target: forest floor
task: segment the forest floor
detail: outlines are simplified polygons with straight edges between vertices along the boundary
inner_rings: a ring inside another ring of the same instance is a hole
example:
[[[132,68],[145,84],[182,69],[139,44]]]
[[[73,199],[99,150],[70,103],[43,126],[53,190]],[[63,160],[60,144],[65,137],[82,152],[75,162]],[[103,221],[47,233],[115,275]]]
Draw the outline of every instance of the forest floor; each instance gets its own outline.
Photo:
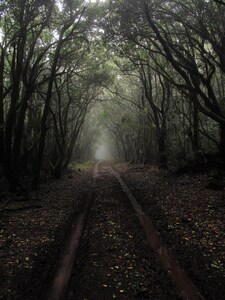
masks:
[[[112,166],[120,175],[146,214],[152,221],[171,254],[177,261],[205,299],[222,300],[225,294],[225,226],[224,222],[225,208],[224,191],[211,189],[218,171],[212,169],[198,174],[184,174],[177,176],[160,171],[155,167],[136,165],[117,164]],[[103,166],[100,170],[94,190],[94,199],[79,249],[68,291],[67,299],[107,300],[112,299],[180,299],[175,288],[172,284],[167,271],[162,267],[158,256],[151,248],[134,210],[116,178]],[[31,300],[44,299],[51,282],[71,224],[91,189],[93,189],[92,168],[84,171],[67,175],[60,181],[50,181],[41,185],[39,192],[12,198],[5,192],[1,192],[0,213],[0,299],[16,299]]]

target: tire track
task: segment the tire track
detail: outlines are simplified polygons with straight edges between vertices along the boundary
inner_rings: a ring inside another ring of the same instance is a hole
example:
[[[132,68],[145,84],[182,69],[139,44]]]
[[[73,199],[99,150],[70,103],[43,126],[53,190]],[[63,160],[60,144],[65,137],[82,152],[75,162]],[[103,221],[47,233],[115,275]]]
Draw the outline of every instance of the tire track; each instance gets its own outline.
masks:
[[[92,207],[80,247],[79,253],[73,273],[69,289],[68,300],[79,300],[83,299],[94,300],[104,300],[117,299],[124,300],[145,299],[164,300],[168,299],[178,300],[177,294],[171,283],[168,275],[161,265],[156,254],[151,250],[146,242],[145,234],[140,225],[134,211],[127,198],[124,194],[118,181],[103,163],[98,164],[96,195],[95,203]]]
[[[160,237],[160,233],[156,230],[151,219],[144,213],[141,207],[134,197],[131,192],[118,173],[110,166],[107,167],[111,173],[119,182],[124,192],[129,199],[134,209],[147,236],[149,244],[153,251],[157,253],[162,264],[167,271],[170,276],[173,283],[176,288],[178,293],[182,298],[186,300],[190,299],[197,300],[202,300],[204,299],[200,292],[194,284],[188,277],[183,269],[179,265],[177,261],[170,255],[168,250],[166,246],[163,242]]]
[[[51,286],[47,298],[49,300],[60,300],[67,299],[72,300],[87,299],[91,300],[128,299],[159,299],[178,299],[176,293],[170,285],[169,276],[180,298],[187,300],[203,300],[202,296],[175,259],[170,256],[166,246],[161,239],[159,232],[155,229],[152,220],[147,217],[129,189],[120,176],[112,167],[100,162],[95,165],[93,173],[93,182],[84,200],[84,204],[72,225],[63,255],[60,260]],[[147,243],[143,243],[144,239],[144,231],[147,237]],[[92,206],[95,191],[95,202]],[[160,266],[159,261],[167,272]],[[84,227],[86,228],[82,239]],[[141,230],[140,223],[144,230]]]

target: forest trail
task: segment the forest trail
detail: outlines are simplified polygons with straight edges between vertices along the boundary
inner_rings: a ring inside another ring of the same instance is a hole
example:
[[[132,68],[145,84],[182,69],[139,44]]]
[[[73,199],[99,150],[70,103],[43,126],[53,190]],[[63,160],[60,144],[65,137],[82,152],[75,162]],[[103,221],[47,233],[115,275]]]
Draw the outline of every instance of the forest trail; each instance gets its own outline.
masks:
[[[203,297],[179,265],[170,255],[166,247],[161,240],[159,232],[155,229],[152,222],[143,211],[131,192],[118,173],[110,166],[100,161],[96,166],[93,173],[93,185],[95,189],[95,201],[92,207],[88,220],[87,228],[85,230],[76,264],[72,273],[72,278],[66,299],[101,299],[103,300],[114,299],[204,299]],[[58,275],[55,285],[55,296],[52,294],[49,299],[62,299],[59,290],[59,281],[60,275]],[[65,266],[61,267],[61,272],[66,273],[62,270],[69,269]],[[138,218],[142,226],[141,230]],[[77,244],[74,249],[77,251]],[[77,227],[83,227],[83,219],[82,225]],[[82,210],[81,215],[84,214]],[[68,250],[66,252],[68,256]]]
[[[223,192],[208,189],[209,184],[216,174],[214,170],[198,174],[185,174],[177,176],[161,171],[156,166],[130,165],[119,163],[111,165],[105,162],[99,162],[93,170],[93,163],[89,169],[66,174],[60,181],[52,180],[43,184],[39,193],[31,193],[28,198],[20,198],[2,203],[0,225],[0,261],[1,265],[0,282],[0,299],[7,300],[46,300],[47,294],[50,299],[82,300],[135,299],[171,300],[180,299],[201,299],[201,295],[207,300],[223,300],[225,292],[224,279],[225,254],[224,221],[225,209]]]
[[[151,299],[204,298],[210,300],[225,300],[225,54],[225,0],[167,0],[163,1],[137,0],[91,0],[11,1],[0,1],[0,247],[0,300],[47,300],[45,296],[63,298],[72,272],[69,299]],[[95,163],[99,159],[112,161],[113,169],[105,162]],[[52,295],[49,290],[55,274]]]

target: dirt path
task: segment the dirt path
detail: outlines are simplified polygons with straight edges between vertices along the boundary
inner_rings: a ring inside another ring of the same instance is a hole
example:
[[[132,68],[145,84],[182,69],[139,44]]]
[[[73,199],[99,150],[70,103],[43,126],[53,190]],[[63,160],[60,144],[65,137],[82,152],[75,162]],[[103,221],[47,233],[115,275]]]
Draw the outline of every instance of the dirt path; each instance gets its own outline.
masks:
[[[173,262],[168,261],[168,251],[178,261],[180,266],[206,299],[211,300],[223,300],[225,292],[225,232],[224,221],[225,209],[223,192],[206,189],[217,170],[212,170],[199,174],[184,174],[180,176],[162,172],[153,166],[117,164],[113,166],[118,173],[113,172],[107,164],[98,163],[93,173],[92,165],[88,170],[65,175],[61,181],[50,181],[44,185],[39,193],[32,193],[22,202],[12,201],[6,205],[1,204],[0,231],[0,300],[45,300],[55,278],[56,299],[86,299],[90,300],[127,299],[179,299],[183,287],[179,282],[182,276],[175,276],[178,280],[171,279]],[[93,205],[83,215],[87,202],[91,197]],[[82,229],[86,218],[87,222],[80,246],[78,247]],[[64,297],[65,288],[73,274],[66,297]],[[59,262],[58,275],[55,271],[55,262]],[[195,299],[195,294],[184,298]],[[125,184],[121,189],[121,179]],[[60,264],[65,270],[60,272]],[[158,231],[164,243],[161,243]],[[182,288],[177,290],[177,283]],[[60,284],[62,288],[59,293]]]
[[[154,228],[152,223],[143,212],[141,208],[132,196],[130,191],[118,174],[110,167],[100,163],[98,172],[95,171],[95,178],[97,182],[95,205],[92,208],[82,242],[80,246],[80,250],[70,286],[68,295],[68,299],[128,299],[179,299],[178,295],[184,299],[203,299],[186,275],[174,260],[170,257],[166,248],[161,242],[158,233]],[[138,221],[137,216],[138,216],[147,234],[147,241],[144,231]],[[171,276],[176,289],[172,286],[168,274]],[[128,199],[129,197],[136,211],[136,214]],[[161,264],[167,269],[168,273],[163,269]],[[149,248],[149,241],[151,246],[153,250]]]

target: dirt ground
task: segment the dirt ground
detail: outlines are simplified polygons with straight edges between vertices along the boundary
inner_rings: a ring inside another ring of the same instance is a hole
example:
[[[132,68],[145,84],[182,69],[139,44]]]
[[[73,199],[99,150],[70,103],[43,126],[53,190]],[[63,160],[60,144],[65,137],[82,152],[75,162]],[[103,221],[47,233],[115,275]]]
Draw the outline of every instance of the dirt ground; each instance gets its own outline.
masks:
[[[214,170],[199,174],[186,174],[178,176],[159,171],[156,167],[123,164],[114,166],[141,205],[146,214],[150,217],[170,251],[206,299],[223,300],[225,293],[225,237],[224,224],[225,202],[223,191],[208,189],[209,184],[215,176]],[[157,256],[149,247],[145,235],[136,215],[116,179],[103,168],[94,193],[95,197],[82,240],[72,276],[67,299],[98,299],[102,300],[113,299],[179,299],[167,273],[161,265]],[[0,299],[21,299],[26,300],[45,299],[46,292],[49,287],[57,260],[60,255],[71,220],[75,216],[91,187],[92,181],[92,169],[87,171],[66,176],[60,181],[51,181],[43,185],[38,193],[32,193],[22,198],[9,199],[5,193],[0,205]]]
[[[217,171],[213,170],[204,173],[194,174],[185,174],[181,176],[172,176],[168,174],[163,174],[155,172],[154,168],[138,167],[132,166],[126,170],[121,169],[121,174],[124,180],[129,186],[133,186],[132,192],[141,205],[143,209],[151,218],[155,226],[159,231],[164,241],[172,254],[187,273],[206,299],[224,299],[225,297],[225,224],[224,220],[225,212],[225,204],[224,191],[208,189],[217,175]]]
[[[92,178],[91,170],[86,172],[78,173],[67,175],[61,180],[50,180],[42,184],[39,192],[33,192],[26,196],[17,196],[12,199],[5,193],[0,205],[0,263],[1,267],[0,278],[0,299],[19,299],[23,300],[44,299],[44,295],[49,287],[49,283],[62,248],[72,219],[78,210],[88,191],[87,187],[91,184]]]

